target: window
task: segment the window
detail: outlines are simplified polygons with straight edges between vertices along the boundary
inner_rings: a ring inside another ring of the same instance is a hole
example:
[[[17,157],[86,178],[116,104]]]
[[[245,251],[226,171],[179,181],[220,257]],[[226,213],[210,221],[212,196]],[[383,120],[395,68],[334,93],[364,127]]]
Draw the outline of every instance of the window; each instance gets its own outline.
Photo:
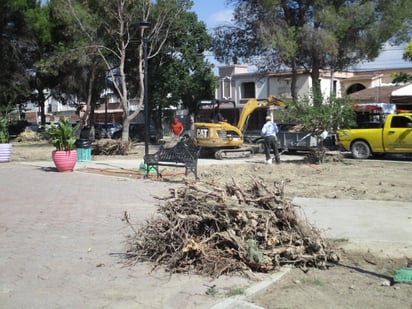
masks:
[[[222,98],[227,100],[231,98],[231,81],[230,77],[226,76],[222,81]]]
[[[394,128],[406,128],[408,127],[408,123],[411,123],[411,121],[409,118],[402,116],[396,116],[392,118],[391,123],[391,127]]]
[[[255,98],[255,83],[253,82],[246,82],[242,84],[242,88],[241,89],[242,93],[241,94],[242,98]]]

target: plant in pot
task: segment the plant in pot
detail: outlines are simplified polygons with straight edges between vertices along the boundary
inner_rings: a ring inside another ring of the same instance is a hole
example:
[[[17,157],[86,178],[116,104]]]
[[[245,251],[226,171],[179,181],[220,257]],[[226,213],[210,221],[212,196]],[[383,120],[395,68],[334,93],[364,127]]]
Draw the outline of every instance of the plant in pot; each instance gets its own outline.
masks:
[[[58,172],[62,172],[69,171],[73,171],[75,165],[77,160],[77,153],[75,145],[76,141],[75,133],[77,128],[72,126],[69,121],[64,119],[59,121],[57,125],[49,126],[46,130],[45,135],[51,142],[56,149],[52,153],[52,158]]]
[[[3,119],[0,119],[0,163],[9,162],[11,157],[12,145],[9,141],[8,122],[5,118],[1,118]]]

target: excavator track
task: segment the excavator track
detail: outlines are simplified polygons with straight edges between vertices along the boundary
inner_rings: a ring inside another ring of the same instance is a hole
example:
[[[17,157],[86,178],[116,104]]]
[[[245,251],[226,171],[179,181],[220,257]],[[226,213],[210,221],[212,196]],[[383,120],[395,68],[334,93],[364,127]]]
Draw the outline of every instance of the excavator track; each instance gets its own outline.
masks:
[[[254,152],[253,148],[251,147],[241,147],[239,148],[221,149],[215,152],[215,159],[221,160],[225,159],[246,158],[253,156]]]

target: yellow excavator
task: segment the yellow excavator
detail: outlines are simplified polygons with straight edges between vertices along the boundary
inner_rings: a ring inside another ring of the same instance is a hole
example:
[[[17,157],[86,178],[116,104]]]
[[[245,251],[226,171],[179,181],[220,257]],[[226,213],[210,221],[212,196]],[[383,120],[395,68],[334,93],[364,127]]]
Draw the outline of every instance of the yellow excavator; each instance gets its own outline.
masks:
[[[196,145],[201,147],[203,151],[213,152],[216,159],[237,158],[252,156],[254,152],[253,148],[244,144],[244,131],[249,117],[256,109],[264,107],[275,106],[282,108],[286,108],[287,106],[284,102],[272,96],[271,96],[264,100],[252,99],[248,100],[242,109],[238,122],[236,126],[228,123],[225,121],[220,121],[216,123],[202,122],[194,122],[194,141]]]

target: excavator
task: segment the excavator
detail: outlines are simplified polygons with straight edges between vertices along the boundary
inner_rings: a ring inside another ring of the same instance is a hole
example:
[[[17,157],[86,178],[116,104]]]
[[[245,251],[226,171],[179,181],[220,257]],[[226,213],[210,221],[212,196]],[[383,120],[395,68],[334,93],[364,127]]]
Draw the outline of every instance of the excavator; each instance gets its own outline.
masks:
[[[256,109],[264,107],[275,106],[282,108],[287,108],[286,103],[272,96],[271,96],[263,100],[254,99],[249,99],[242,109],[238,122],[236,126],[228,123],[225,121],[220,121],[216,123],[202,122],[194,122],[194,143],[202,148],[202,151],[206,151],[214,153],[214,157],[219,160],[229,158],[239,158],[252,156],[254,152],[253,148],[244,144],[244,132],[246,128],[249,117]]]

